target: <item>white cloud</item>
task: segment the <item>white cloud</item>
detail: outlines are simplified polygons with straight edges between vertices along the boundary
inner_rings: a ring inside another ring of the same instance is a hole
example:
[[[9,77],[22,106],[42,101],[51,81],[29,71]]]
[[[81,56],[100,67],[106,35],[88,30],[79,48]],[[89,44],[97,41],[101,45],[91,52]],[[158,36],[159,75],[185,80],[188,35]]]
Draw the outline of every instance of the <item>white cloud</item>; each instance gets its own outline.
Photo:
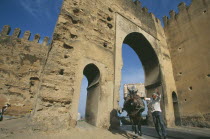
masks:
[[[23,1],[20,1],[21,6],[28,12],[33,16],[36,17],[37,15],[37,10],[36,12],[37,9],[33,7],[33,2],[25,0],[21,0]]]
[[[48,2],[45,0],[33,0],[35,1],[27,0],[21,0],[20,3],[21,6],[31,15],[38,20],[43,20],[41,19],[45,18],[49,19],[52,18],[53,15],[51,15],[55,13],[52,13],[50,7],[53,1],[49,2]]]

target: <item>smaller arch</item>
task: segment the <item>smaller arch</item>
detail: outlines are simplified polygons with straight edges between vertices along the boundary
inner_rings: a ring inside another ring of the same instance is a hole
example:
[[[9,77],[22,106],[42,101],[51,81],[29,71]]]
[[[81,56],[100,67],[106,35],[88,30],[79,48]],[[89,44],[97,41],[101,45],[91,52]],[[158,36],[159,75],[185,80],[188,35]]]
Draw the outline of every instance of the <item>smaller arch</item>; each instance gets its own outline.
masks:
[[[88,122],[88,123],[96,126],[97,125],[98,113],[98,108],[100,92],[100,71],[98,67],[94,64],[91,63],[91,64],[86,65],[83,71],[83,75],[86,76],[88,82],[87,93],[86,104],[85,117],[85,121]]]
[[[173,102],[178,102],[177,96],[175,92],[172,92],[172,96]]]
[[[177,94],[174,92],[172,92],[172,96],[173,104],[174,111],[175,123],[176,126],[180,126],[181,124],[181,120],[179,110],[179,106]]]

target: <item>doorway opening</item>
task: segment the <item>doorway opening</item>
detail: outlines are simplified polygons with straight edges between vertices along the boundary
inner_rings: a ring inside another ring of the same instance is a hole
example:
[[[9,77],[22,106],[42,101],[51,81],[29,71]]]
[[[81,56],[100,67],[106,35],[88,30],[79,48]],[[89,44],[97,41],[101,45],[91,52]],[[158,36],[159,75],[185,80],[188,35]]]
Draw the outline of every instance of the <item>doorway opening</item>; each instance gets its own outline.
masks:
[[[83,76],[83,77],[80,89],[80,97],[79,101],[78,114],[77,120],[80,121],[85,121],[85,115],[86,107],[87,93],[88,81],[86,77],[87,76]]]
[[[129,84],[142,83],[144,84],[144,91],[145,95],[141,96],[144,97],[146,94],[147,97],[151,97],[152,93],[154,92],[156,88],[160,88],[158,92],[163,93],[162,91],[161,82],[161,78],[159,62],[158,58],[153,48],[149,42],[142,33],[134,32],[129,34],[125,37],[125,38],[123,42],[122,51],[123,66],[121,72],[122,80],[121,78],[121,83],[120,106],[124,105],[122,100],[123,100],[122,96],[124,95],[123,92],[122,87],[125,83]],[[142,113],[144,115],[143,116],[147,117],[148,112],[147,114],[148,109],[146,104],[146,111]],[[152,119],[149,119],[150,123],[152,122]]]
[[[98,112],[98,103],[100,91],[100,72],[97,66],[93,64],[89,64],[84,68],[83,73],[84,77],[83,78],[81,86],[80,99],[78,111],[78,117],[83,118],[80,120],[83,120],[92,125],[96,125]]]
[[[181,121],[180,117],[179,108],[178,100],[177,96],[175,92],[172,92],[173,106],[174,110],[175,124],[177,126],[181,126]]]
[[[143,83],[144,85],[144,70],[141,62],[136,53],[129,45],[125,44],[123,44],[122,47],[122,54],[123,66],[121,72],[121,79],[120,96],[120,101],[119,103],[120,107],[123,107],[125,94],[123,93],[127,92],[127,88],[123,88],[126,86],[130,87],[132,86],[136,86],[134,87],[138,88],[141,86],[142,90],[138,89],[138,93],[145,93],[145,89]],[[125,112],[120,116],[125,116],[128,114]],[[142,114],[146,115],[147,113],[146,111]]]
[[[158,58],[153,48],[149,42],[144,36],[143,34],[135,32],[134,32],[127,35],[124,40],[124,44],[126,44],[130,46],[135,52],[140,60],[142,64],[143,70],[144,68],[145,78],[145,85],[146,89],[154,88],[160,85],[161,81],[160,71],[159,62]]]

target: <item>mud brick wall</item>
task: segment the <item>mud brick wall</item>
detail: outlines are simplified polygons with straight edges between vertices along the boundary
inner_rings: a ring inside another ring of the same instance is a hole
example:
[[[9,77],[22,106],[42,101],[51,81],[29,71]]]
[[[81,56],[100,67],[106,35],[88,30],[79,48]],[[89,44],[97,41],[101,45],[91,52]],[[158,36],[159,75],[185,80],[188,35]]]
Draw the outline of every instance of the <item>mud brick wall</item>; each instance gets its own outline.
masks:
[[[180,112],[181,119],[182,125],[194,126],[205,127],[210,127],[210,90],[210,36],[209,38],[210,30],[210,0],[193,0],[191,5],[187,7],[184,2],[178,6],[179,10],[179,14],[172,11],[170,13],[171,18],[164,17],[165,25],[165,31],[167,38],[167,42],[170,50],[172,61],[174,74],[177,90]]]
[[[28,111],[33,108],[39,83],[42,70],[45,63],[49,47],[48,44],[48,39],[50,38],[45,38],[42,44],[38,43],[40,37],[37,33],[34,37],[33,41],[29,41],[30,33],[29,31],[25,32],[23,38],[19,38],[20,32],[21,32],[19,28],[16,28],[11,36],[8,35],[10,31],[10,27],[5,25],[0,34],[0,53],[1,51],[0,60],[0,108],[7,103],[12,105],[5,114],[9,115],[18,116],[23,115],[30,112]]]

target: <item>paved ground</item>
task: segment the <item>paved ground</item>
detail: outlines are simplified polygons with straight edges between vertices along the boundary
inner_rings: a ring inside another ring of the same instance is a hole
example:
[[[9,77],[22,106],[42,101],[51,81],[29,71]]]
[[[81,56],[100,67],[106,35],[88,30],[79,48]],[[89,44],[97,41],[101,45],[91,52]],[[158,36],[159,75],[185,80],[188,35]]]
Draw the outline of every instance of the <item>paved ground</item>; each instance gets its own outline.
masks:
[[[210,129],[200,128],[184,127],[177,127],[175,128],[167,128],[168,139],[210,139]],[[146,126],[142,126],[142,128],[143,136],[140,138],[150,139],[154,139],[158,138],[157,134],[155,130],[155,128]],[[128,134],[134,134],[131,131],[131,126],[122,126],[121,129],[128,132]]]

